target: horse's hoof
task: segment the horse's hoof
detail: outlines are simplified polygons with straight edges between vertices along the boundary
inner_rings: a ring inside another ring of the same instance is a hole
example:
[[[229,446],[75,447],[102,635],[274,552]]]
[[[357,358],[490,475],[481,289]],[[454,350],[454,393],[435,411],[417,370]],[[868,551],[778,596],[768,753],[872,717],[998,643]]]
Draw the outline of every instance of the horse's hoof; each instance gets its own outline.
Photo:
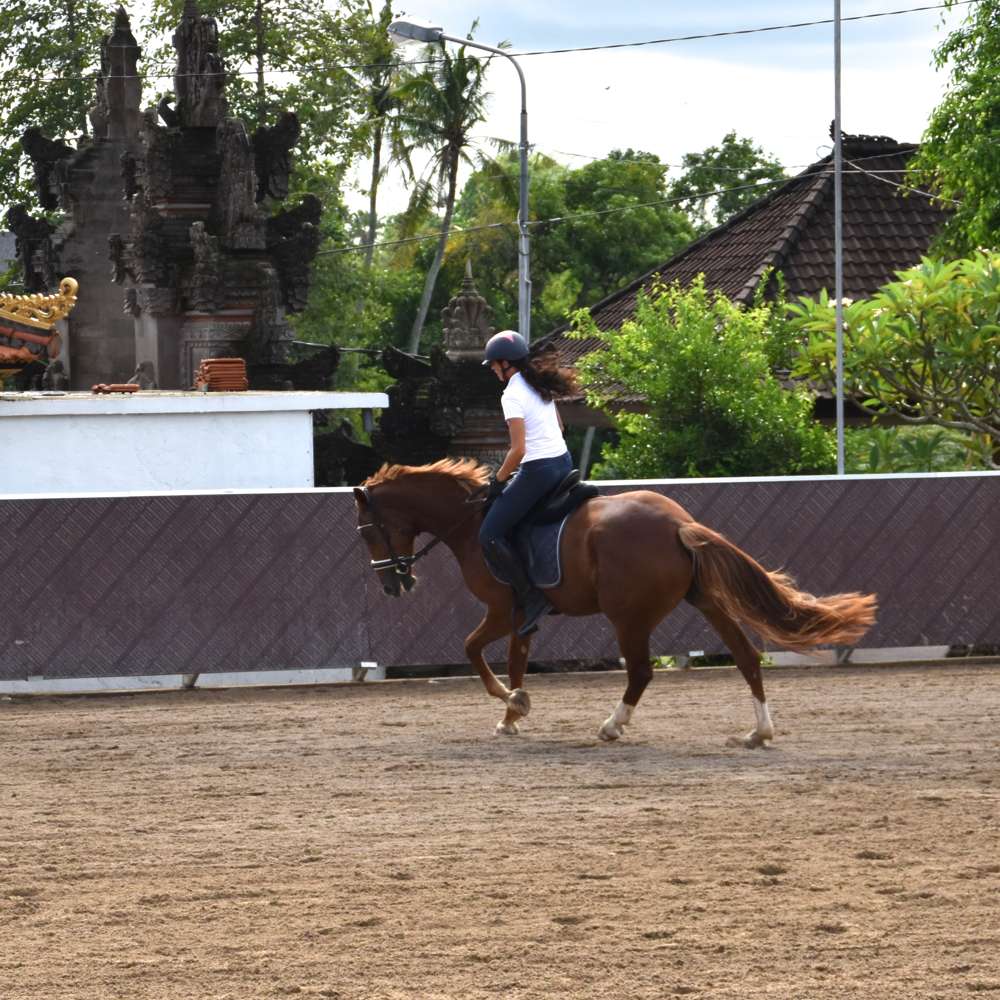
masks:
[[[602,725],[599,730],[598,735],[601,740],[607,742],[612,742],[618,740],[623,734],[623,728],[616,724],[612,719],[608,719]]]
[[[528,715],[531,709],[530,697],[527,691],[521,688],[517,688],[510,695],[506,703],[508,709],[519,716],[524,717]]]
[[[515,722],[509,723],[502,721],[495,726],[495,735],[504,735],[511,736],[519,734],[519,725]]]
[[[727,739],[726,744],[729,747],[738,747],[748,749],[766,748],[766,745],[769,738],[755,730],[741,737],[731,737]]]

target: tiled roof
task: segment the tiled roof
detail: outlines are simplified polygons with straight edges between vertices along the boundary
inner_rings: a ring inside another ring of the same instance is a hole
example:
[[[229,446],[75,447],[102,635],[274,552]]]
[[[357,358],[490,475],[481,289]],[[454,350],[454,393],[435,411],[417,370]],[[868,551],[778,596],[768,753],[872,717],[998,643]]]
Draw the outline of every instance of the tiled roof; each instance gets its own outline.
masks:
[[[834,289],[834,183],[831,154],[780,186],[668,260],[590,308],[599,330],[617,329],[634,314],[638,294],[656,281],[689,283],[703,272],[708,289],[718,289],[736,301],[749,303],[764,271],[770,267],[784,273],[788,299]],[[844,295],[856,299],[873,293],[899,270],[920,262],[945,218],[944,211],[921,194],[904,195],[891,182],[901,182],[906,164],[918,147],[883,137],[843,136],[843,170]],[[563,326],[545,337],[557,346],[562,364],[571,365],[599,345],[595,339],[569,340]]]

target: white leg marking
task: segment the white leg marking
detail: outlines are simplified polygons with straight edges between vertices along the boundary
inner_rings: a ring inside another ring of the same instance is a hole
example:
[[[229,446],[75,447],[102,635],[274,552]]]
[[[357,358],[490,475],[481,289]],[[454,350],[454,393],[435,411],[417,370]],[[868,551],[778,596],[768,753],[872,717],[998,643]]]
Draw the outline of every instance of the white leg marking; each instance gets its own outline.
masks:
[[[773,739],[774,733],[773,725],[768,708],[767,701],[760,702],[754,697],[753,701],[756,717],[756,727],[755,731],[758,737],[762,740],[769,740]]]
[[[506,735],[510,736],[519,734],[519,727],[516,721],[509,724],[504,721],[500,721],[495,728],[495,735]]]
[[[773,739],[774,729],[766,701],[760,702],[753,698],[756,720],[756,725],[754,729],[742,737],[729,737],[726,741],[727,746],[754,749],[765,746],[767,742]]]
[[[620,701],[609,718],[601,725],[598,735],[603,741],[613,741],[619,739],[623,734],[625,726],[630,723],[635,708]]]

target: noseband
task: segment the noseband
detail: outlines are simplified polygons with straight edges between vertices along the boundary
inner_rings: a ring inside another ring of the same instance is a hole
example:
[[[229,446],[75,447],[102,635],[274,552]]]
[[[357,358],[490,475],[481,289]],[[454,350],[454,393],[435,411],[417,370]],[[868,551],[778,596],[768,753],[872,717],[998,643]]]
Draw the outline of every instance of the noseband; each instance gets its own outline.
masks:
[[[373,494],[368,487],[360,487],[372,519],[367,523],[357,525],[358,532],[374,527],[379,534],[389,553],[389,559],[370,560],[370,566],[377,572],[391,568],[399,576],[402,586],[408,591],[416,584],[410,568],[441,541],[441,537],[435,537],[412,555],[397,555]],[[481,502],[486,498],[470,497],[465,503]]]

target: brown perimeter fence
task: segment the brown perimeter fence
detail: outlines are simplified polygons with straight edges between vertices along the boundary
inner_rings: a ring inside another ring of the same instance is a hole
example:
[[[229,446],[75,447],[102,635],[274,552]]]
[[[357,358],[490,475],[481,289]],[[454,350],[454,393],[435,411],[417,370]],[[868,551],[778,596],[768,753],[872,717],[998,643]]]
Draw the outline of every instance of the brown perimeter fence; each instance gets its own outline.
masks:
[[[385,666],[463,663],[462,640],[479,619],[480,606],[465,590],[451,556],[441,546],[421,563],[419,588],[399,601],[383,595],[355,531],[354,504],[350,490],[228,494],[0,498],[0,680],[109,677],[335,667],[374,661]],[[671,497],[771,568],[784,567],[803,588],[820,594],[846,590],[875,591],[881,604],[878,624],[863,641],[866,647],[993,643],[1000,641],[1000,474],[945,475],[642,483]],[[540,662],[617,657],[614,636],[603,617],[575,618],[549,617],[533,644],[532,657]],[[665,620],[654,637],[654,652],[723,651],[699,614],[683,605]],[[640,484],[601,484],[611,494]]]

